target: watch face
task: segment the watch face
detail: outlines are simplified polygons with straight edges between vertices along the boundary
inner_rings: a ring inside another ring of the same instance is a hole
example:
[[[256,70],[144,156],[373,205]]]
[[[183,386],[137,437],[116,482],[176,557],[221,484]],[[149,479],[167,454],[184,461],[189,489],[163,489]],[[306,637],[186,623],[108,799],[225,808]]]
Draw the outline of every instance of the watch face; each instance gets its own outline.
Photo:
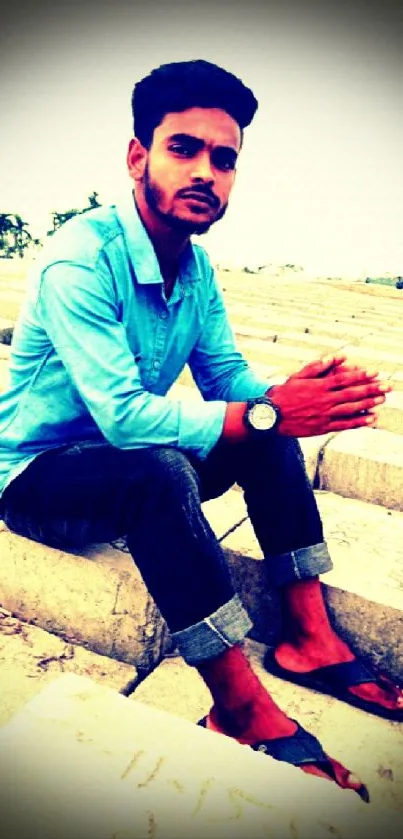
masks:
[[[276,424],[277,418],[277,413],[272,405],[265,403],[256,403],[249,411],[248,416],[249,422],[254,429],[263,431],[270,430]]]

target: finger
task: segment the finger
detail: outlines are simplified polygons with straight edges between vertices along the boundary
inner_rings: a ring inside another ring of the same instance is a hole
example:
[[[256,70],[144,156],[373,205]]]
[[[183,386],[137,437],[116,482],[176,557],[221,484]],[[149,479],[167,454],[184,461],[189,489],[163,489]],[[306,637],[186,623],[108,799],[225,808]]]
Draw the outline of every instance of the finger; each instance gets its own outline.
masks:
[[[378,406],[384,403],[386,397],[382,396],[374,397],[354,401],[346,400],[333,406],[329,411],[329,416],[350,417],[360,414],[362,412],[370,412]]]
[[[335,371],[331,371],[334,375],[337,373],[346,373],[351,375],[360,376],[365,380],[366,379],[370,381],[379,377],[379,371],[368,370],[357,365],[350,364],[343,364],[333,369]]]
[[[375,414],[369,413],[371,414],[360,414],[353,417],[343,418],[337,417],[333,418],[329,418],[328,429],[330,431],[340,431],[374,425],[377,419]]]
[[[376,377],[371,377],[369,380],[366,372],[359,369],[358,370],[354,369],[337,373],[333,376],[329,378],[329,386],[331,390],[345,389],[354,386],[364,386],[369,385],[371,388],[373,393],[385,393],[389,392],[393,389],[390,383],[382,380]]]
[[[315,378],[326,375],[333,369],[341,364],[346,360],[346,356],[327,356],[320,359],[316,360],[307,364],[292,377],[297,378]]]

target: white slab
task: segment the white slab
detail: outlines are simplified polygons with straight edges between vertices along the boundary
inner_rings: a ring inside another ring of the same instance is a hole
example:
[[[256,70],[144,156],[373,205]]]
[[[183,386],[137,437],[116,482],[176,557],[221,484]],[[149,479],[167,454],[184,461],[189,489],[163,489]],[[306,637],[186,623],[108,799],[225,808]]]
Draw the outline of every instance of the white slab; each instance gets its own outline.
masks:
[[[241,746],[231,739],[204,730],[182,719],[128,699],[85,678],[69,674],[57,679],[33,700],[0,732],[1,804],[3,835],[18,839],[204,839],[255,839],[269,837],[297,839],[368,839],[377,819],[379,828],[388,821],[388,838],[399,837],[399,816],[391,811],[372,811],[352,791],[342,791],[329,781],[305,775],[302,771]]]

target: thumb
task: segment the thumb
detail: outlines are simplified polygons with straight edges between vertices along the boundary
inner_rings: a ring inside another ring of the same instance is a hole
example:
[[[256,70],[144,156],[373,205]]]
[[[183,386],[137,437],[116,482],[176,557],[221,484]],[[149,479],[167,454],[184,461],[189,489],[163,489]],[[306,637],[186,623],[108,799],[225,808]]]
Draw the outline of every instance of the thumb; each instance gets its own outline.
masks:
[[[332,370],[346,361],[346,356],[327,356],[309,363],[294,375],[295,378],[303,378],[301,379],[324,377]]]

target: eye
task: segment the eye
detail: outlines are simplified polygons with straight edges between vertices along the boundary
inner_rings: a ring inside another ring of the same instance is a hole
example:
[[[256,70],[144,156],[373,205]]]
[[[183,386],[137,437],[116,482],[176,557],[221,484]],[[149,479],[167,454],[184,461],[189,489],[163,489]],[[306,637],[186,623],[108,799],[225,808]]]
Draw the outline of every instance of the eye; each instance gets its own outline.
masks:
[[[169,145],[169,150],[176,154],[181,156],[190,157],[194,155],[194,150],[189,146],[182,143],[177,142]]]
[[[212,161],[215,167],[223,171],[233,171],[236,166],[236,157],[235,153],[228,152],[223,150],[215,150],[212,155]]]

